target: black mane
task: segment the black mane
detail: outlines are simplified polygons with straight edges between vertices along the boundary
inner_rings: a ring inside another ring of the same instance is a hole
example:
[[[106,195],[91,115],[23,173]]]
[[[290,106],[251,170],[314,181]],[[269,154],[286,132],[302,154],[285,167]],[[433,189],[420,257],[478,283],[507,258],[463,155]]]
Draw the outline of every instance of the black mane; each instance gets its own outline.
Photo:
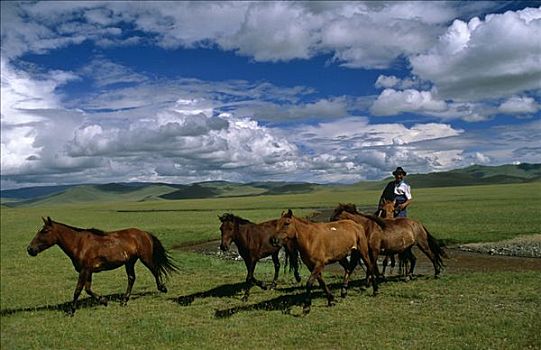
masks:
[[[54,223],[65,226],[66,227],[74,231],[79,232],[89,232],[96,235],[102,236],[106,236],[108,234],[104,231],[99,229],[93,228],[80,228],[68,225],[63,223],[55,222]]]
[[[338,207],[335,210],[336,213],[339,210],[341,210],[340,213],[344,211],[349,213],[352,214],[358,215],[373,221],[377,223],[381,228],[385,228],[386,224],[384,220],[377,216],[370,214],[365,214],[361,212],[358,211],[355,204],[350,203],[346,204],[339,203]]]
[[[244,219],[231,213],[225,213],[221,216],[219,216],[219,218],[222,223],[227,222],[232,222],[240,224],[244,224],[253,223],[246,219]]]

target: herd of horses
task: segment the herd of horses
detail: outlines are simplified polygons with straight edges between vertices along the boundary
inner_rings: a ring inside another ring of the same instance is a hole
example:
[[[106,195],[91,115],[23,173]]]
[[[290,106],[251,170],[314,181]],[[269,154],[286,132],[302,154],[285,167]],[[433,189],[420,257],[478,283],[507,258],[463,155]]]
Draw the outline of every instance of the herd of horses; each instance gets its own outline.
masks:
[[[243,300],[248,300],[251,287],[256,285],[264,289],[275,287],[280,268],[279,253],[284,247],[287,266],[288,262],[297,282],[301,281],[298,256],[311,272],[306,284],[306,297],[303,310],[307,314],[311,307],[311,290],[316,279],[326,294],[329,306],[334,304],[334,297],[321,275],[325,266],[337,262],[344,268],[344,275],[341,296],[346,297],[351,274],[362,259],[366,270],[365,284],[372,287],[374,296],[378,291],[378,281],[384,277],[387,260],[391,258],[391,266],[394,266],[394,257],[398,254],[400,266],[410,266],[403,271],[406,276],[412,277],[416,259],[411,250],[415,245],[431,260],[436,278],[440,274],[443,264],[442,258],[447,256],[442,244],[430,234],[420,222],[406,218],[394,218],[394,202],[385,202],[378,215],[369,215],[359,212],[354,204],[339,204],[328,222],[313,222],[293,215],[292,211],[283,212],[280,218],[260,223],[254,223],[230,213],[220,215],[221,249],[225,251],[234,243],[247,268],[247,274]],[[170,273],[178,272],[178,268],[157,237],[147,232],[134,228],[108,232],[95,229],[83,229],[56,222],[49,217],[43,220],[44,224],[27,247],[28,254],[33,256],[54,245],[58,245],[71,260],[79,276],[69,314],[74,315],[82,288],[93,298],[106,306],[108,300],[92,291],[92,274],[125,266],[128,279],[127,289],[122,299],[123,306],[128,302],[135,280],[134,266],[138,259],[148,268],[155,278],[157,289],[162,292],[167,292],[164,280]],[[269,255],[274,263],[274,277],[270,286],[254,277],[256,262]],[[383,273],[379,272],[377,262],[379,256],[384,256]]]

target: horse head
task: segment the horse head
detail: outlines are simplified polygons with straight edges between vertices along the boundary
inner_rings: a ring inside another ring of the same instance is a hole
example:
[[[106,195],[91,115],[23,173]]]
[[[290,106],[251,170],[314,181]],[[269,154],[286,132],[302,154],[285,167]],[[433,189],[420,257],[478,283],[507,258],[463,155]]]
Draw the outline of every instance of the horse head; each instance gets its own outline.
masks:
[[[35,256],[42,251],[48,248],[57,243],[57,237],[55,228],[55,224],[50,217],[46,219],[42,217],[44,223],[43,227],[39,230],[33,239],[27,247],[27,251],[30,256]]]
[[[382,205],[381,208],[381,215],[379,215],[383,218],[393,218],[395,217],[395,213],[396,201],[390,200],[384,200]]]
[[[238,232],[238,225],[239,227],[238,221],[234,215],[229,213],[225,213],[221,216],[218,216],[221,223],[220,229],[221,233],[221,240],[220,249],[223,251],[228,251],[231,243],[234,237],[236,232]]]
[[[293,238],[295,234],[295,230],[293,222],[294,217],[290,208],[287,212],[282,212],[280,219],[277,221],[275,233],[276,231],[276,235],[271,238],[271,244],[275,246],[280,246],[286,243],[289,239]]]

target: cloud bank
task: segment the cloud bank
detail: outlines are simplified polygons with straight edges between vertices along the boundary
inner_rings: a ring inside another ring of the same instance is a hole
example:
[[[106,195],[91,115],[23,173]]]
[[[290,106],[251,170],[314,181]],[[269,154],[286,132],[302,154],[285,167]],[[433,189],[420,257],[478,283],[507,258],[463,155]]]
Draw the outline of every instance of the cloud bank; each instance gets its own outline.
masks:
[[[494,2],[162,2],[94,2],[2,2],[1,180],[3,188],[34,184],[127,181],[193,182],[207,180],[253,181],[270,180],[344,182],[381,178],[397,165],[407,165],[408,173],[445,170],[476,163],[540,162],[536,136],[541,134],[539,119],[541,80],[541,7],[484,15],[502,5]],[[91,42],[98,49],[153,45],[168,50],[199,48],[233,52],[257,62],[278,62],[305,61],[325,54],[329,65],[378,72],[373,80],[374,94],[321,96],[311,86],[279,86],[264,81],[232,80],[211,81],[185,77],[165,78],[142,72],[102,54],[95,54],[77,70],[34,67],[23,60],[27,54],[46,54]],[[464,128],[464,123],[483,123],[503,116],[521,121],[521,126],[491,124],[484,130]],[[69,87],[78,82],[92,87],[83,94],[72,94]],[[397,120],[404,115],[411,116],[409,120]]]

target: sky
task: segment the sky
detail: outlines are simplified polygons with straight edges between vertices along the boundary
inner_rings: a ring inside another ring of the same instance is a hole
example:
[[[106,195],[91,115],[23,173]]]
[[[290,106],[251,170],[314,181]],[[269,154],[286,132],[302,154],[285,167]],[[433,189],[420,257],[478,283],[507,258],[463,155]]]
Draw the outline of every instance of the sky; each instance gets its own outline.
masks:
[[[122,2],[118,1],[18,2],[1,1],[1,189],[47,185],[118,182],[151,182],[184,183],[220,180],[239,182],[266,181],[301,181],[321,183],[348,183],[386,178],[399,165],[411,174],[444,171],[476,164],[493,165],[541,162],[541,1],[327,2]]]

